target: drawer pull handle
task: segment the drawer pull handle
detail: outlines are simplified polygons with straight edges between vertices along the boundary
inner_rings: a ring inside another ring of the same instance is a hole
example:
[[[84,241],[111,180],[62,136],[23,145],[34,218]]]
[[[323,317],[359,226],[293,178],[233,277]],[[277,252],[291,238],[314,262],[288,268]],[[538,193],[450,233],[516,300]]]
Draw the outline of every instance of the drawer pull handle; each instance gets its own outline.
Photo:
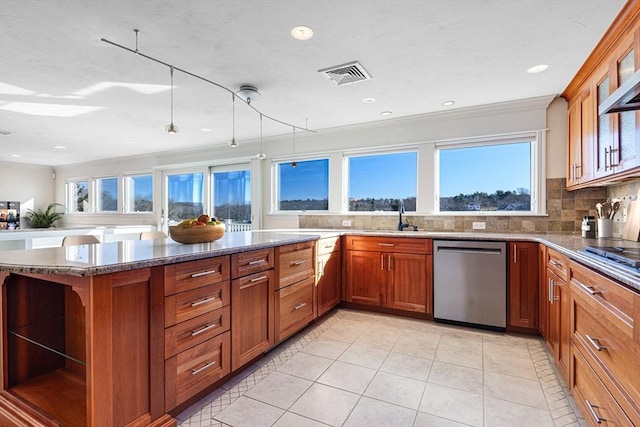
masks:
[[[204,366],[203,366],[197,369],[192,369],[192,375],[196,375],[201,372],[215,365],[216,362],[214,361],[206,363]]]
[[[291,262],[291,265],[295,266],[303,264],[307,261],[305,260],[299,260]]]
[[[607,347],[602,346],[597,342],[601,340],[597,338],[593,338],[586,334],[585,335],[585,336],[592,346],[598,351],[600,351],[604,349],[607,349]]]
[[[394,244],[390,243],[378,243],[378,246],[391,247],[395,246]]]
[[[191,303],[191,307],[196,307],[213,301],[217,298],[215,297],[208,297],[210,298],[206,298],[200,301],[193,302]]]
[[[306,303],[300,303],[294,306],[294,310],[298,310],[304,307],[305,305],[306,307]]]
[[[262,259],[258,260],[256,260],[248,262],[248,265],[254,265],[263,264],[267,262],[266,260]]]
[[[210,325],[206,325],[203,327],[197,330],[195,330],[191,332],[191,337],[196,336],[211,329],[216,327],[216,324],[212,324]]]
[[[265,276],[262,276],[251,279],[250,282],[254,283],[257,282],[262,281],[267,279],[267,278],[266,274]]]
[[[596,423],[600,424],[602,420],[603,421],[606,421],[606,419],[599,417],[597,413],[595,411],[596,406],[592,404],[587,400],[585,398],[585,402],[590,412]]]
[[[591,295],[595,295],[600,294],[600,292],[596,290],[591,286],[587,286],[583,284],[579,284],[581,285],[579,286]]]
[[[216,272],[215,268],[214,270],[209,270],[198,273],[191,274],[191,278],[195,278],[212,274],[216,273]]]
[[[333,247],[333,245],[325,245],[324,248],[328,249]]]
[[[550,264],[554,266],[561,266],[562,264],[553,260],[549,260],[549,264]]]

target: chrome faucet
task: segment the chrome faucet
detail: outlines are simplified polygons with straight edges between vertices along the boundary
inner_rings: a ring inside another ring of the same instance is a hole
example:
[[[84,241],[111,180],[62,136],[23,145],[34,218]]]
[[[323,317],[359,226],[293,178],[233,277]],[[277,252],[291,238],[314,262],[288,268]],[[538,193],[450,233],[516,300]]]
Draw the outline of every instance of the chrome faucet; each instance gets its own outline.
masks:
[[[409,224],[409,222],[408,221],[403,223],[402,216],[405,212],[404,203],[404,201],[400,199],[398,208],[399,216],[398,231],[402,231],[407,228],[411,227],[414,231],[418,231],[418,230],[417,226]]]

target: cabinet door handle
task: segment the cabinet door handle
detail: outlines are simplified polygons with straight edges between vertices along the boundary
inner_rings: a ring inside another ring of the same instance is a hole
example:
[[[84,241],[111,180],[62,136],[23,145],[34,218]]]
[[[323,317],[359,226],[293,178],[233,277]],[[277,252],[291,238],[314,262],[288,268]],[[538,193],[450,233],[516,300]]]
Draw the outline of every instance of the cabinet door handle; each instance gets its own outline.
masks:
[[[261,260],[256,260],[248,262],[248,265],[256,265],[266,263],[267,261],[263,259],[259,259]]]
[[[571,181],[574,182],[576,181],[576,165],[574,162],[571,166]]]
[[[513,261],[515,265],[517,262],[517,246],[515,243],[513,246]]]
[[[196,336],[211,329],[216,327],[216,324],[212,324],[210,325],[206,325],[203,327],[197,330],[195,330],[191,332],[191,336]]]
[[[382,254],[380,255],[381,261],[381,270],[385,270],[384,265],[384,255]]]
[[[307,261],[305,260],[297,260],[292,262],[291,261],[291,265],[296,266],[303,264]]]
[[[553,304],[553,280],[554,279],[550,278],[548,280],[548,300],[550,304]]]
[[[202,300],[194,302],[191,303],[191,307],[196,307],[213,301],[217,298],[215,297],[209,297]]]
[[[609,153],[609,165],[610,169],[614,169],[612,168],[619,166],[620,161],[620,157],[618,154],[618,160],[614,165],[613,160],[613,154],[614,152],[618,153],[619,152],[619,148],[615,148],[611,147]]]
[[[606,419],[599,417],[595,411],[596,406],[592,404],[587,400],[585,398],[585,402],[594,420],[599,425],[602,421],[606,421]]]
[[[196,375],[201,372],[213,366],[217,362],[213,361],[207,363],[203,366],[197,369],[192,369],[192,375]]]
[[[603,349],[607,349],[607,347],[602,346],[597,342],[601,340],[597,338],[593,338],[587,334],[585,334],[585,336],[592,346],[598,351],[602,351]]]
[[[591,295],[596,295],[600,293],[600,292],[596,290],[591,286],[587,286],[583,284],[579,284],[580,287]]]
[[[610,162],[611,158],[611,154],[610,147],[605,147],[604,157],[605,163],[605,170],[606,172],[609,168],[608,161]]]
[[[556,261],[550,259],[549,261],[549,265],[550,264],[554,266],[561,266],[562,264]]]
[[[265,280],[268,278],[265,274],[264,276],[257,277],[249,280],[253,283]]]
[[[388,269],[390,272],[391,268],[391,255],[388,255]]]
[[[332,246],[334,245],[328,244],[323,246],[325,247],[323,248],[328,249],[334,247]]]
[[[304,307],[305,305],[306,307],[306,303],[299,303],[294,306],[294,310],[298,310]]]
[[[394,244],[390,243],[378,243],[378,246],[391,247],[395,246]]]
[[[216,273],[216,272],[215,268],[214,270],[209,270],[197,273],[191,274],[191,278],[195,278],[204,276]]]

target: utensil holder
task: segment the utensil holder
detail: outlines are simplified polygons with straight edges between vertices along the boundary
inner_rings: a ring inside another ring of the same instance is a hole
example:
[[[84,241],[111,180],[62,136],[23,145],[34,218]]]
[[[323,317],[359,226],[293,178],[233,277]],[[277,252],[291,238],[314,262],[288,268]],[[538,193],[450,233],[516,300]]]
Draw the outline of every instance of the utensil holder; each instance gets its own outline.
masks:
[[[605,218],[599,218],[597,221],[598,238],[611,238],[613,233],[613,219]]]

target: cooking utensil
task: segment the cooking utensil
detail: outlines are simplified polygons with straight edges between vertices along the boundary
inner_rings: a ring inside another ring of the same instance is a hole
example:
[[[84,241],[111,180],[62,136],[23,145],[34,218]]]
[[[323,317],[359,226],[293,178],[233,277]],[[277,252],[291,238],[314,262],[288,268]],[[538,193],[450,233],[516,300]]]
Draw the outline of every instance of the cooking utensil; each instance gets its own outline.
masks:
[[[612,204],[612,209],[609,218],[613,219],[613,218],[620,207],[620,202],[616,200]]]
[[[603,218],[602,204],[601,203],[597,203],[596,205],[596,209],[598,218]]]
[[[602,204],[602,216],[601,218],[609,219],[611,214],[612,209],[611,207],[611,203],[607,202],[606,202]]]

